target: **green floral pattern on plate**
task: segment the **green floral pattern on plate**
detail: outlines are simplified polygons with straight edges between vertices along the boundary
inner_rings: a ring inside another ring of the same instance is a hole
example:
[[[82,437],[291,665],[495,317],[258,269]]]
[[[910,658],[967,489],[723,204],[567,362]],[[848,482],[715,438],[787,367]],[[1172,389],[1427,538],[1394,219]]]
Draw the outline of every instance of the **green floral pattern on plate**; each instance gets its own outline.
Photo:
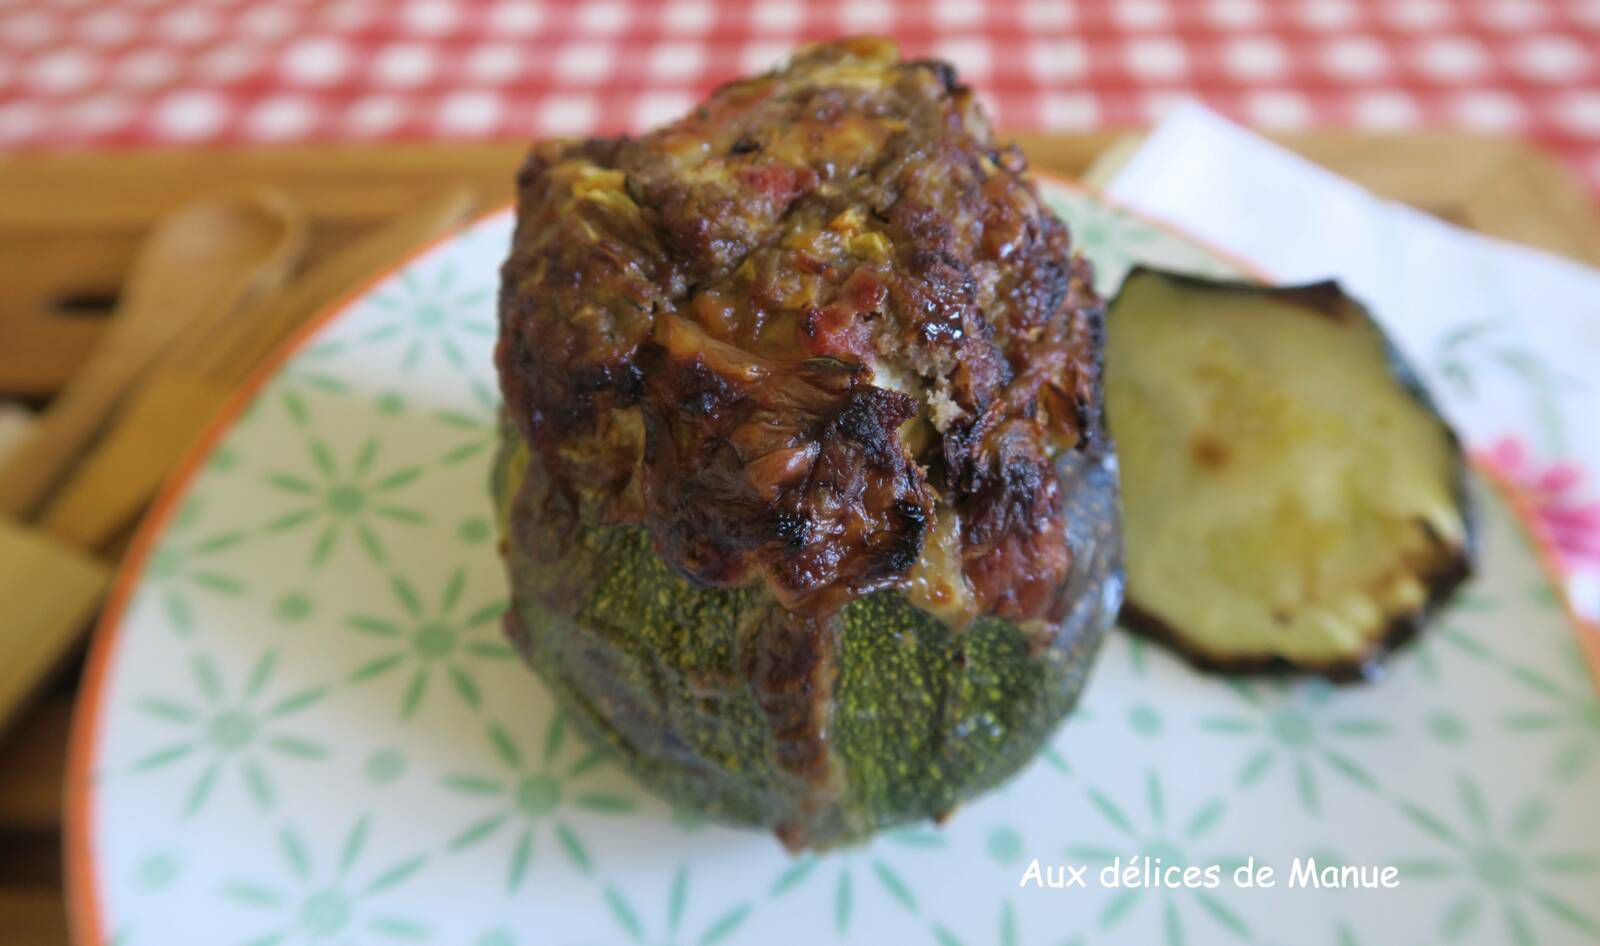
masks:
[[[773,840],[670,811],[583,743],[498,633],[506,589],[490,527],[486,480],[494,439],[493,290],[511,221],[501,213],[426,254],[338,315],[270,381],[202,469],[161,534],[118,632],[95,767],[94,858],[107,933],[123,944],[454,943],[492,945],[835,943],[1036,946],[1100,943],[1170,944],[1589,943],[1600,937],[1600,807],[1600,706],[1558,611],[1536,589],[1549,587],[1504,511],[1484,489],[1486,569],[1469,594],[1374,686],[1229,681],[1197,675],[1156,647],[1114,634],[1083,706],[1031,768],[944,825],[892,832],[859,849],[791,859]],[[1029,862],[1102,864],[1148,853],[1170,863],[1231,866],[1252,857],[1286,875],[1292,859],[1401,866],[1402,888],[1389,891],[1018,889]],[[1048,194],[1096,265],[1101,290],[1113,289],[1136,259],[1216,274],[1229,267],[1176,237],[1075,192],[1052,187]]]

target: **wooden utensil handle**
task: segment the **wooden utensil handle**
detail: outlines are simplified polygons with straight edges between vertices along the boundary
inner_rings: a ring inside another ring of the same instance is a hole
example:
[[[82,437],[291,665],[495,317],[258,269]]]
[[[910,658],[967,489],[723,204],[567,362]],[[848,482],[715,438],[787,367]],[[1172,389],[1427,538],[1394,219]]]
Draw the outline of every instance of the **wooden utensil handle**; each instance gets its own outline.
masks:
[[[16,519],[26,519],[45,498],[63,470],[67,468],[97,432],[104,419],[137,375],[133,372],[108,366],[114,374],[93,385],[71,385],[56,398],[46,416],[14,451],[0,472],[0,514]]]
[[[43,397],[62,389],[87,360],[102,334],[103,326],[98,320],[86,318],[36,316],[16,319],[0,318],[0,394],[25,397]]]
[[[69,631],[81,628],[93,614],[109,581],[110,571],[103,564],[36,533],[0,519],[0,599],[6,606],[4,633],[0,633],[0,729],[4,726],[14,709],[26,699],[79,638]],[[66,628],[68,633],[17,633],[15,629]]]
[[[159,376],[140,388],[118,416],[112,430],[88,453],[76,474],[60,491],[39,521],[40,529],[78,548],[100,549],[133,520],[187,448],[203,432],[220,400],[216,387],[190,375]]]

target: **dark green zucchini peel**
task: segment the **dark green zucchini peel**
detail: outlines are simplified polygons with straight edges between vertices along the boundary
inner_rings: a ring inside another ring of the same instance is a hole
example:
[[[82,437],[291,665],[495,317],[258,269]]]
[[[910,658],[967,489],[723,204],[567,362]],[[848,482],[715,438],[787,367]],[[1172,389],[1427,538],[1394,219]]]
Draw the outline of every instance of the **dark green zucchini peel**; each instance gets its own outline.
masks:
[[[1373,675],[1382,656],[1416,631],[1427,614],[1469,576],[1473,555],[1472,517],[1464,489],[1465,466],[1459,442],[1414,374],[1366,311],[1332,282],[1274,289],[1137,268],[1125,281],[1108,314],[1107,411],[1118,446],[1124,495],[1128,590],[1123,622],[1166,641],[1201,666],[1230,672],[1291,668],[1344,680]]]

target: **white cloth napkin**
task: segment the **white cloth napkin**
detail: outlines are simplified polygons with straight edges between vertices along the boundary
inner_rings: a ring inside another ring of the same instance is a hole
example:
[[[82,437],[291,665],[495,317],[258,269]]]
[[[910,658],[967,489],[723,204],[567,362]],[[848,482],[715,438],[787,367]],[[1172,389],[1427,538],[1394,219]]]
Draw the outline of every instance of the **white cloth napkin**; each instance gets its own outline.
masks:
[[[1254,264],[1280,282],[1300,282],[1332,277],[1366,303],[1416,368],[1476,457],[1522,487],[1532,503],[1539,525],[1566,575],[1567,595],[1582,618],[1600,619],[1600,368],[1600,271],[1454,227],[1419,211],[1385,201],[1194,104],[1172,111],[1106,188],[1111,198]]]

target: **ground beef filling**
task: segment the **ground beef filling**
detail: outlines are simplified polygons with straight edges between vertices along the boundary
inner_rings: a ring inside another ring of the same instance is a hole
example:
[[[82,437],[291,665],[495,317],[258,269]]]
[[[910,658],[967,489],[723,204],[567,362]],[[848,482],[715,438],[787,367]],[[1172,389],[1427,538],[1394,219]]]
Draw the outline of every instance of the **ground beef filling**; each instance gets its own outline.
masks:
[[[785,610],[825,616],[861,594],[895,586],[955,620],[990,614],[1018,620],[1060,618],[1060,585],[1070,566],[1055,460],[1089,438],[1099,312],[1086,263],[1070,254],[1067,230],[1042,204],[1017,151],[1000,148],[972,96],[941,62],[901,62],[891,44],[878,40],[849,40],[803,50],[785,70],[725,86],[684,119],[640,138],[543,143],[521,172],[517,233],[504,273],[499,359],[506,402],[571,514],[648,527],[664,560],[690,579],[714,587],[765,582]]]

